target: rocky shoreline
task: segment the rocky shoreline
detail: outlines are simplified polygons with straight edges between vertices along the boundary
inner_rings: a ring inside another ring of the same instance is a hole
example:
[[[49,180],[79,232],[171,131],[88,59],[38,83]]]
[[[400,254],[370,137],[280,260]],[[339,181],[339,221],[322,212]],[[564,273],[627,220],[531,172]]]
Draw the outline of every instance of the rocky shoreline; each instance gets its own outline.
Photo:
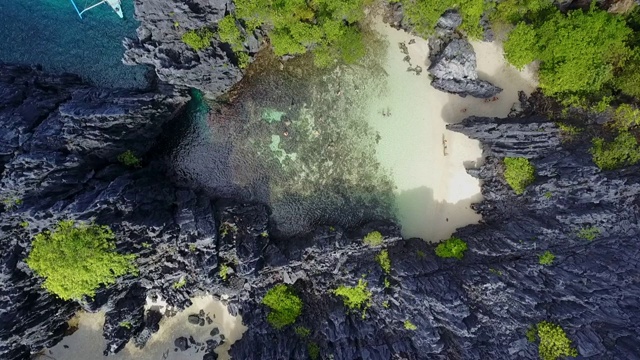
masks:
[[[533,324],[546,319],[562,325],[582,357],[597,359],[640,359],[640,275],[640,251],[637,242],[640,237],[640,166],[602,173],[592,162],[586,139],[565,140],[555,124],[542,115],[534,101],[523,104],[524,110],[505,119],[471,117],[448,128],[482,142],[486,162],[468,173],[482,180],[483,201],[474,207],[483,217],[483,224],[461,227],[455,235],[465,240],[470,248],[463,260],[444,260],[435,256],[434,246],[417,239],[402,239],[397,225],[379,221],[354,230],[325,226],[295,238],[281,239],[269,237],[269,210],[266,205],[214,199],[171,182],[162,163],[154,160],[150,153],[164,127],[180,113],[190,98],[181,86],[200,88],[215,96],[225,92],[241,78],[240,70],[229,64],[229,53],[216,44],[204,57],[186,48],[172,27],[198,28],[221,18],[229,9],[230,1],[193,1],[170,17],[161,2],[136,2],[136,13],[145,19],[137,41],[128,41],[127,62],[153,64],[160,79],[178,87],[160,84],[152,91],[129,91],[90,88],[73,76],[50,76],[32,68],[1,65],[0,72],[0,189],[4,201],[0,207],[0,279],[0,359],[29,359],[31,355],[60,341],[68,329],[67,322],[78,309],[106,311],[104,335],[108,342],[105,355],[119,351],[131,338],[142,347],[157,329],[158,315],[144,312],[145,297],[158,295],[175,307],[186,308],[192,296],[206,291],[217,296],[226,295],[231,314],[241,314],[248,330],[230,351],[234,359],[308,359],[308,343],[318,344],[323,359],[537,359],[537,345],[528,342],[524,333]],[[24,262],[33,235],[66,218],[91,221],[110,226],[117,235],[119,251],[137,254],[140,275],[123,277],[115,286],[98,291],[95,300],[80,304],[59,301],[44,291]],[[266,310],[260,301],[269,288],[280,282],[292,284],[305,304],[298,324],[311,329],[310,336],[302,338],[290,327],[277,332],[266,321]],[[516,197],[501,177],[502,156],[529,157],[537,170],[537,181]],[[364,319],[361,313],[349,313],[331,291],[342,284],[353,285],[364,276],[374,297]],[[374,259],[381,248],[367,246],[361,239],[371,231],[381,231],[392,262],[389,287],[384,284],[385,274]],[[143,160],[140,168],[129,168],[116,161],[119,154],[130,149]],[[577,237],[579,229],[596,226],[601,232],[594,241]],[[549,249],[557,256],[553,266],[540,266],[537,255]],[[463,86],[466,93],[497,90],[475,83]],[[219,277],[220,264],[232,264],[227,281]],[[418,329],[405,330],[404,321],[409,319]],[[185,287],[175,288],[174,283],[186,278]],[[118,325],[125,319],[132,323],[128,329]],[[257,51],[258,39],[247,46]],[[220,232],[223,223],[233,230]]]
[[[237,359],[305,358],[308,340],[319,344],[322,354],[339,359],[440,358],[444,359],[537,358],[536,345],[527,342],[523,334],[532,323],[551,319],[563,326],[584,357],[631,359],[638,358],[638,293],[638,195],[640,189],[639,167],[604,173],[592,164],[585,143],[563,144],[556,126],[531,109],[508,119],[471,118],[449,127],[483,142],[486,164],[469,172],[483,180],[484,201],[476,206],[485,223],[462,228],[455,234],[467,241],[470,250],[462,261],[440,259],[433,254],[433,246],[418,239],[401,239],[396,225],[376,222],[359,229],[321,228],[293,239],[272,239],[264,235],[269,230],[268,210],[264,205],[212,200],[164,179],[162,166],[152,161],[139,169],[125,167],[114,160],[121,151],[131,149],[144,159],[163,123],[171,120],[189,98],[183,93],[163,87],[151,94],[89,89],[73,77],[51,77],[29,68],[4,66],[0,73],[2,95],[2,185],[3,194],[16,194],[22,202],[0,212],[2,256],[0,355],[7,359],[23,359],[61,339],[74,310],[107,310],[104,334],[110,344],[104,354],[120,350],[131,337],[142,346],[158,323],[143,313],[146,295],[159,294],[171,304],[186,308],[190,297],[202,291],[229,295],[228,306],[232,314],[240,313],[249,329],[230,352]],[[118,249],[139,255],[140,277],[127,276],[87,304],[64,303],[45,293],[22,261],[28,252],[31,236],[64,218],[82,219],[110,225],[118,236]],[[270,286],[278,282],[292,283],[306,303],[300,323],[313,331],[307,340],[295,336],[292,328],[276,332],[267,323],[261,299]],[[499,176],[502,156],[530,157],[537,168],[538,180],[521,196],[515,196]],[[374,299],[365,319],[358,313],[348,313],[330,291],[342,284],[353,285],[365,274]],[[374,229],[383,233],[392,264],[390,288],[383,285],[384,274],[373,258],[379,250],[363,244],[362,237]],[[592,242],[577,238],[576,230],[585,226],[597,226],[602,234]],[[537,254],[551,248],[558,262],[549,268],[537,264]],[[221,262],[236,264],[226,283],[217,274]],[[223,235],[218,232],[221,223],[234,224],[234,230]],[[409,320],[419,328],[413,331],[403,329],[403,320]],[[183,276],[188,284],[180,290],[171,286]],[[129,330],[117,325],[125,318],[133,321]]]

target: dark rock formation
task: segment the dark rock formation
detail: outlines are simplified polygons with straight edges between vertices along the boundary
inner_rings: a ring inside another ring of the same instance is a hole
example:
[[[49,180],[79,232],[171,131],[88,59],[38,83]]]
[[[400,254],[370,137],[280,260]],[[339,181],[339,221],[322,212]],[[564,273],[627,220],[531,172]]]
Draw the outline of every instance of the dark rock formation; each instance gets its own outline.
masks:
[[[470,43],[464,39],[453,39],[445,43],[439,45],[443,49],[437,50],[434,45],[437,41],[430,41],[432,63],[428,69],[433,78],[431,84],[434,88],[442,91],[460,95],[465,98],[468,95],[479,98],[491,98],[503,90],[487,81],[478,79],[478,75],[476,69],[476,59],[474,50]]]
[[[0,209],[2,261],[0,267],[0,359],[21,359],[62,339],[67,320],[80,305],[61,302],[45,292],[23,261],[29,250],[31,236],[65,218],[88,220],[111,226],[117,236],[119,251],[138,254],[139,277],[127,276],[81,306],[90,311],[102,309],[107,313],[104,331],[109,345],[105,353],[117,352],[130,336],[141,346],[158,328],[158,313],[142,311],[145,296],[161,295],[169,304],[182,308],[190,304],[189,297],[200,290],[229,295],[228,308],[232,314],[241,314],[248,330],[230,351],[235,359],[305,359],[309,344],[318,344],[323,358],[358,359],[536,359],[536,344],[528,343],[524,335],[529,326],[545,319],[562,325],[582,356],[597,359],[640,359],[640,259],[640,177],[639,166],[603,173],[591,162],[586,140],[562,144],[554,124],[529,111],[506,119],[470,118],[449,128],[484,142],[485,165],[468,171],[483,180],[484,201],[475,207],[483,216],[483,224],[461,227],[456,234],[470,245],[464,260],[444,260],[434,256],[434,246],[417,239],[402,239],[395,224],[380,222],[349,230],[325,227],[294,238],[270,238],[268,209],[264,205],[212,200],[197,192],[169,182],[162,167],[146,155],[161,127],[185,102],[185,95],[164,87],[153,93],[109,92],[85,87],[74,78],[52,78],[31,69],[4,67],[0,71],[0,161],[2,194],[18,197],[23,201]],[[297,324],[276,332],[266,321],[266,308],[259,302],[270,287],[281,282],[292,284],[305,304]],[[537,168],[537,181],[516,197],[500,176],[502,156],[526,156]],[[367,312],[348,311],[331,291],[342,284],[353,286],[364,277],[373,296]],[[381,232],[393,266],[387,276],[374,259],[381,249],[364,245],[362,238],[373,229]],[[144,168],[127,168],[116,162],[117,155],[129,148],[143,158]],[[595,225],[601,233],[593,242],[576,237],[577,230]],[[557,256],[552,266],[540,266],[537,256],[547,249]],[[224,283],[217,273],[221,262],[234,270]],[[296,325],[312,330],[308,338],[296,335]],[[403,328],[405,319],[416,325],[417,331]],[[203,357],[216,359],[209,347]],[[211,344],[225,340],[218,333]],[[172,286],[183,278],[185,287]],[[25,220],[30,223],[26,229],[18,225]]]
[[[472,45],[456,31],[463,21],[460,15],[454,11],[447,11],[439,20],[436,27],[434,36],[429,38],[430,58],[431,63],[428,70],[432,77],[432,86],[439,90],[459,95],[463,97],[470,96],[481,98],[491,98],[503,90],[486,81],[479,79],[476,69],[476,57]]]
[[[242,73],[237,66],[237,59],[228,44],[221,43],[217,37],[213,38],[209,47],[196,52],[182,41],[182,35],[190,30],[208,28],[215,32],[217,28],[217,22],[234,7],[230,0],[197,0],[185,2],[170,2],[158,0],[135,0],[136,18],[141,21],[137,40],[125,39],[126,50],[124,60],[126,64],[144,64],[153,65],[160,80],[179,86],[197,88],[215,97],[224,93],[242,78]],[[245,46],[251,55],[259,50],[259,41],[254,34],[246,33],[247,41]]]

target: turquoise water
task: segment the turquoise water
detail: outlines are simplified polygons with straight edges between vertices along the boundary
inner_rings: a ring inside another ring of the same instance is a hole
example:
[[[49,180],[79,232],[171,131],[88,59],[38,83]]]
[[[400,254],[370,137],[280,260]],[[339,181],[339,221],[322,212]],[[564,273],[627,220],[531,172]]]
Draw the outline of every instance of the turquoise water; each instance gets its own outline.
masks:
[[[133,88],[146,86],[145,74],[149,68],[141,66],[126,66],[121,61],[124,51],[122,40],[126,37],[135,38],[138,22],[133,18],[134,10],[132,0],[123,0],[122,5],[125,16],[124,20],[119,18],[108,5],[103,4],[85,13],[82,21],[78,16],[69,0],[1,0],[0,5],[0,34],[2,34],[2,46],[0,46],[0,62],[34,65],[39,64],[47,71],[56,73],[67,72],[78,74],[89,82],[100,86]],[[99,0],[75,0],[79,7],[89,6]]]

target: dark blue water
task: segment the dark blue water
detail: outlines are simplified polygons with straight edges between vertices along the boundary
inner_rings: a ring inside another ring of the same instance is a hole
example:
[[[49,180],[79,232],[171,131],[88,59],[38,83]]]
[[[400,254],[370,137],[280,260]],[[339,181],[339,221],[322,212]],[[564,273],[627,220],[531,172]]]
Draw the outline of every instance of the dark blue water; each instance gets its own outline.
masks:
[[[145,74],[149,68],[141,66],[126,66],[121,61],[124,51],[122,40],[126,37],[135,38],[138,22],[133,18],[134,10],[132,0],[123,0],[122,5],[125,16],[124,20],[119,18],[107,4],[103,4],[85,13],[82,21],[78,16],[69,0],[0,0],[0,62],[34,65],[39,64],[47,71],[56,73],[67,72],[78,74],[89,82],[100,86],[133,88],[146,86]],[[75,0],[80,8],[94,4],[97,0]]]

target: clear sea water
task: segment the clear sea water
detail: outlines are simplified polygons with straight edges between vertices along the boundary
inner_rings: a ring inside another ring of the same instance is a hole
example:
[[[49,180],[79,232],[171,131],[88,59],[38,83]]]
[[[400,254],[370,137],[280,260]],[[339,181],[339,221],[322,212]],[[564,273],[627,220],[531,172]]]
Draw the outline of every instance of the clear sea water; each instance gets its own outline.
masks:
[[[120,19],[106,3],[85,13],[82,21],[78,16],[69,0],[0,0],[0,35],[2,39],[0,49],[0,62],[42,66],[44,70],[56,73],[69,72],[79,75],[92,84],[107,87],[137,88],[147,86],[145,74],[150,68],[143,66],[128,66],[123,64],[121,59],[124,52],[122,42],[125,37],[135,38],[138,23],[134,18],[133,0],[121,0],[125,19]],[[99,0],[75,0],[79,8],[92,5]]]

